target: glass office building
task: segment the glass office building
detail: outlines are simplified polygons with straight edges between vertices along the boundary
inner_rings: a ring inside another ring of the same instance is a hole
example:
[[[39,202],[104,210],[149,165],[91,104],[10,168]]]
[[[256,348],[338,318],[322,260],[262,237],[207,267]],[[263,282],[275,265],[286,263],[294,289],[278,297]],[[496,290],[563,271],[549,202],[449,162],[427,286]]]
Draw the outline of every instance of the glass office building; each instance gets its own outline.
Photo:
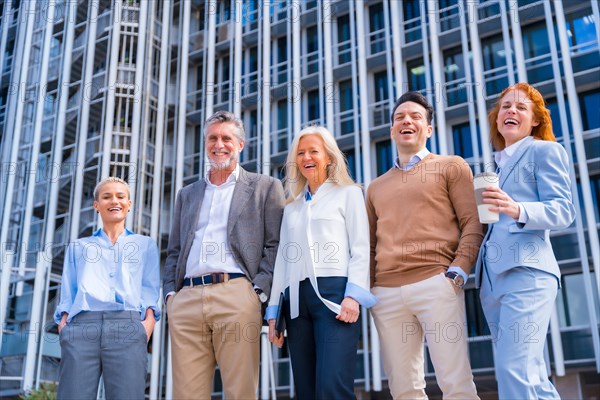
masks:
[[[60,349],[51,316],[57,301],[65,244],[98,228],[98,218],[92,207],[92,190],[99,179],[112,174],[130,181],[134,207],[126,226],[156,240],[165,258],[173,204],[178,189],[201,178],[205,172],[202,133],[204,119],[217,110],[230,110],[244,119],[248,138],[240,160],[245,169],[280,177],[292,136],[310,122],[326,126],[335,134],[356,180],[366,185],[391,167],[396,152],[389,136],[389,113],[396,97],[408,89],[424,92],[435,107],[434,133],[427,146],[435,153],[462,155],[476,173],[493,165],[486,113],[504,87],[523,80],[534,84],[547,99],[557,137],[569,153],[578,218],[568,229],[550,235],[563,275],[547,343],[550,373],[563,397],[588,398],[600,390],[599,286],[600,153],[600,10],[596,0],[270,0],[0,0],[0,235],[2,276],[0,282],[0,396],[9,396],[57,377]],[[470,356],[479,392],[494,397],[495,387],[492,342],[472,281],[465,290]],[[356,376],[359,389],[378,392],[385,383],[377,337],[368,318],[364,318]],[[158,323],[149,351],[148,395],[153,398],[170,396],[167,326]],[[273,388],[283,395],[293,390],[287,352],[263,346],[260,394],[265,398]],[[427,381],[434,382],[434,369],[427,359]],[[215,393],[221,392],[217,378]]]

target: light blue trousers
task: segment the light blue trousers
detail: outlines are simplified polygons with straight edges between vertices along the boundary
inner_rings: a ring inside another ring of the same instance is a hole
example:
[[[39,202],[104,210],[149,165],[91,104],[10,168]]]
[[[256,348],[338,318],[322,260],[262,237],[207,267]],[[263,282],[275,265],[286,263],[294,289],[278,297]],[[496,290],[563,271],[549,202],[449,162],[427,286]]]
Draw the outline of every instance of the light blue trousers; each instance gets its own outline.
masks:
[[[486,269],[482,281],[480,296],[483,308],[491,333],[495,351],[495,366],[499,399],[560,399],[559,394],[548,378],[547,368],[544,359],[544,348],[551,314],[558,289],[558,280],[554,275],[533,268],[518,267],[497,275]]]

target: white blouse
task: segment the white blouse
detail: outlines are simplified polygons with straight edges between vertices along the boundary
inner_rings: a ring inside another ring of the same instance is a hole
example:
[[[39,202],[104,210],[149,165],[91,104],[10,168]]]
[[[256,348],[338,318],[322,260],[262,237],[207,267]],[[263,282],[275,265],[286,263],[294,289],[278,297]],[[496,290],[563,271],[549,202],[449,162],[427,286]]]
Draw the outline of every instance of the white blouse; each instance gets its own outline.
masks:
[[[324,182],[310,200],[305,200],[305,194],[301,193],[294,201],[285,207],[280,235],[280,241],[274,271],[272,291],[266,318],[271,319],[276,314],[280,295],[289,285],[290,291],[290,308],[291,318],[297,317],[299,312],[298,301],[299,283],[309,277],[316,294],[327,307],[336,314],[340,314],[341,306],[320,296],[316,277],[348,277],[345,295],[353,298],[366,308],[375,304],[377,300],[369,291],[369,225],[362,190],[356,185],[339,185],[328,180]]]

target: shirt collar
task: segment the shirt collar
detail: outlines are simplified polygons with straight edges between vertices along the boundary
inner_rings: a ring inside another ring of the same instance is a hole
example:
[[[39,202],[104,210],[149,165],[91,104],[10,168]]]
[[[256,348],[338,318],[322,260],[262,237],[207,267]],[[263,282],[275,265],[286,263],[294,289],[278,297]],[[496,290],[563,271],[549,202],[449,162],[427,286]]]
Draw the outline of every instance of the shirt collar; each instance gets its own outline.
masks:
[[[233,182],[237,182],[240,172],[240,166],[239,162],[236,162],[236,166],[232,172],[228,177],[224,184],[230,183]],[[210,173],[211,169],[207,170],[205,174],[204,179],[207,185],[216,186],[210,182],[209,175],[210,177]]]
[[[530,136],[526,136],[518,141],[506,147],[502,150],[494,154],[495,161],[501,168],[503,163],[505,163],[511,156],[517,152],[517,151],[522,145]]]
[[[418,152],[410,158],[409,162],[404,165],[401,166],[398,157],[394,162],[394,167],[399,168],[397,169],[405,170],[409,169],[430,154],[430,152],[427,148],[423,148]]]
[[[92,235],[95,237],[102,237],[108,239],[109,239],[108,236],[105,231],[101,228],[100,228]],[[119,236],[123,236],[121,235],[127,236],[135,233],[132,231],[126,228],[125,228],[124,232]]]
[[[326,187],[333,182],[329,179],[327,179],[317,190],[313,195],[308,188],[308,184],[305,185],[304,192],[304,199],[306,202],[311,201],[320,193],[326,191]]]

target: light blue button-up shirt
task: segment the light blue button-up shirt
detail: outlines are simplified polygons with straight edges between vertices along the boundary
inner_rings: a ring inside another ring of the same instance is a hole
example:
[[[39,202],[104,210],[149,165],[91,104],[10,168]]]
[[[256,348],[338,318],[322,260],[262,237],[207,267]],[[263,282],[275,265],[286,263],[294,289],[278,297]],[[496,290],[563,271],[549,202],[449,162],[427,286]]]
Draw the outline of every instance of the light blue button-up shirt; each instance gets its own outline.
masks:
[[[60,300],[54,315],[55,322],[59,323],[64,312],[68,313],[68,322],[81,311],[109,311],[134,310],[140,312],[140,319],[145,319],[147,309],[152,307],[156,321],[161,318],[158,306],[160,283],[159,254],[156,244],[150,237],[136,234],[126,229],[118,238],[114,246],[104,230],[100,229],[91,236],[77,240],[68,246],[65,256],[62,280]]]

